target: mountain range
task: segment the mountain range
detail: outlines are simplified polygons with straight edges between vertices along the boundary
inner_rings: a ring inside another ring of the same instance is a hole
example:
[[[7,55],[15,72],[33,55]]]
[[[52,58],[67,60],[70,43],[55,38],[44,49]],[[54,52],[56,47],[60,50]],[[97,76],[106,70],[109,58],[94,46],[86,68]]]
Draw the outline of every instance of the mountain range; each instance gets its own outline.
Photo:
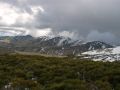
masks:
[[[24,52],[31,53],[35,53],[47,55],[54,56],[81,56],[86,59],[91,59],[95,61],[111,61],[120,60],[120,46],[116,46],[116,47],[101,41],[93,41],[89,42],[81,40],[74,40],[70,38],[66,37],[59,36],[55,37],[49,37],[45,36],[37,37],[38,38],[28,35],[24,36],[4,36],[0,37],[0,52],[1,54],[6,53]]]
[[[106,43],[105,42],[97,41],[86,42],[81,40],[74,40],[70,38],[66,37],[59,36],[55,37],[49,37],[45,36],[39,37],[36,38],[29,35],[25,35],[27,36],[6,36],[0,37],[0,49],[4,49],[8,51],[14,51],[12,52],[16,51],[31,52],[35,52],[43,54],[54,55],[61,55],[59,56],[66,55],[78,55],[84,52],[90,51],[93,50],[108,48],[113,48],[113,46]]]

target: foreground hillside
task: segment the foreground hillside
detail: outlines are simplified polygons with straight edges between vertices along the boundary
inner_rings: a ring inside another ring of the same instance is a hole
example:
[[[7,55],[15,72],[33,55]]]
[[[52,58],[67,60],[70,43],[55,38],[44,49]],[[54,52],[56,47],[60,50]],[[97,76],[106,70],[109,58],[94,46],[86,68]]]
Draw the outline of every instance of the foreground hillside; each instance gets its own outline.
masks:
[[[0,90],[120,90],[120,62],[97,62],[85,60],[77,60],[70,58],[66,58],[46,57],[41,56],[23,55],[9,55],[5,54],[7,55],[1,55],[0,58]]]

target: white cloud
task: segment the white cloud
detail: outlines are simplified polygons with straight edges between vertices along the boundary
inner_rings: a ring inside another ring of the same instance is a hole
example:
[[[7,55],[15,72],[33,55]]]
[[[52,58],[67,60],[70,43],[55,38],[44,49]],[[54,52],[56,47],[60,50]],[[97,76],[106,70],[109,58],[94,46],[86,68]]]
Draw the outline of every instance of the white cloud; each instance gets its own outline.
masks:
[[[74,32],[64,31],[59,33],[60,36],[69,37],[73,37],[75,33]]]
[[[40,11],[43,13],[46,11],[40,6],[34,6],[32,7],[31,8],[32,12],[33,10],[34,15],[38,14],[39,10]]]
[[[34,28],[24,28],[20,27],[22,28],[18,27],[0,27],[0,33],[2,33],[3,35],[2,36],[8,35],[12,36],[21,35],[32,35],[34,37],[45,36],[52,35],[52,31],[51,28],[38,29]],[[2,34],[0,34],[0,35],[1,35]]]
[[[28,31],[28,35],[29,34],[35,37],[44,36],[49,36],[52,32],[51,28],[47,28],[43,29],[33,29]]]
[[[0,24],[5,25],[12,25],[18,23],[24,24],[29,23],[33,21],[34,21],[35,17],[35,15],[39,14],[37,13],[41,11],[43,14],[44,10],[41,6],[31,6],[30,8],[32,12],[32,14],[25,11],[21,11],[20,8],[15,7],[10,4],[5,3],[1,3],[0,1]]]
[[[0,22],[1,24],[5,24],[10,25],[15,23],[16,21],[15,20],[17,19],[18,15],[16,12],[16,9],[12,7],[8,4],[2,3],[0,3]]]
[[[13,36],[20,35],[27,35],[28,34],[28,30],[26,28],[14,27],[0,27],[0,33],[3,33],[1,34],[0,35],[4,36],[7,35]]]
[[[78,33],[76,32],[63,31],[57,34],[60,36],[67,37],[74,39],[83,39],[83,37],[80,37]]]

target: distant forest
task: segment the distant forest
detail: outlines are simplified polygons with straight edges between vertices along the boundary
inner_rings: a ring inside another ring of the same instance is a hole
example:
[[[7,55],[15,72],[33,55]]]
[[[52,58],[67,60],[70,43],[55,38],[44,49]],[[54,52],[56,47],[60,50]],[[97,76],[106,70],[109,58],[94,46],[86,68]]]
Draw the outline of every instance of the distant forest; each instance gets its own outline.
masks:
[[[28,55],[12,55],[7,54],[3,55],[0,55],[0,90],[120,90],[120,63],[119,61],[111,62],[96,62],[89,60],[78,60],[71,57],[60,58],[54,57],[48,57]]]

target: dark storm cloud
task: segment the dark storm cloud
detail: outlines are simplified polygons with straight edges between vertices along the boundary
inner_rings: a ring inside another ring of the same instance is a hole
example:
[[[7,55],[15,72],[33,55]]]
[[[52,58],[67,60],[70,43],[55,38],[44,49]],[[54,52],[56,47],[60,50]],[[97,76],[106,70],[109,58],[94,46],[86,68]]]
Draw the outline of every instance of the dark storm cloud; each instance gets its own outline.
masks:
[[[104,40],[109,41],[114,40],[114,38],[118,38],[119,38],[120,28],[120,0],[0,0],[3,2],[7,2],[5,3],[11,4],[21,9],[21,11],[25,11],[24,10],[29,13],[32,13],[30,7],[33,6],[41,6],[44,8],[45,12],[41,14],[41,12],[40,12],[35,16],[35,20],[32,22],[34,23],[22,25],[17,23],[14,25],[24,27],[29,26],[37,28],[51,28],[54,32],[55,33],[60,33],[65,31],[78,33],[80,34],[76,36],[83,37],[85,37],[92,39],[96,38],[97,37],[94,32],[94,31],[98,32],[100,39],[108,38]],[[91,34],[93,37],[91,38]],[[120,39],[116,40],[118,41]],[[105,37],[106,36],[108,37]]]

